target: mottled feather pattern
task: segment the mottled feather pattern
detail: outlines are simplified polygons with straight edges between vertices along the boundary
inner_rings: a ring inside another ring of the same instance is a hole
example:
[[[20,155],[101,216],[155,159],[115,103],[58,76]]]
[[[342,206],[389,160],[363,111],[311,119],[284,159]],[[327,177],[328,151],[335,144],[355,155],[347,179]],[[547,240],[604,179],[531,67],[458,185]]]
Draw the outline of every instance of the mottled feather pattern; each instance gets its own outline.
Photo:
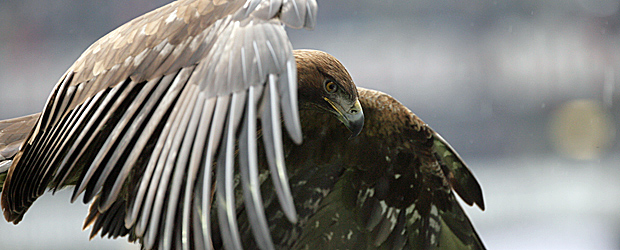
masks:
[[[346,130],[334,117],[309,109],[302,110],[301,116],[304,130],[304,144],[297,146],[291,143],[286,144],[290,149],[287,161],[300,220],[295,226],[282,218],[277,207],[267,208],[266,213],[272,225],[271,229],[275,244],[283,249],[462,249],[484,249],[479,237],[456,200],[447,175],[452,175],[450,168],[443,170],[441,158],[437,158],[433,143],[436,133],[403,105],[389,95],[373,90],[358,88],[359,98],[365,113],[366,121],[364,131],[357,137],[349,139]],[[337,173],[329,178],[318,177],[328,173]],[[306,172],[310,169],[317,169],[316,172]],[[482,199],[481,195],[475,199]]]
[[[482,192],[480,186],[462,160],[447,142],[407,108],[390,96],[377,91],[359,88],[360,98],[368,117],[372,115],[373,110],[389,110],[385,112],[375,112],[382,117],[375,117],[366,124],[365,133],[371,136],[385,136],[396,143],[385,143],[389,151],[396,152],[395,157],[390,157],[389,161],[394,162],[393,167],[387,169],[388,173],[377,181],[371,188],[373,192],[364,198],[364,203],[368,203],[368,197],[376,197],[375,204],[371,206],[371,214],[381,213],[384,220],[396,223],[386,206],[405,210],[407,221],[405,227],[409,235],[408,245],[415,249],[417,243],[429,247],[438,247],[449,243],[444,242],[463,242],[465,248],[479,249],[484,247],[451,191],[453,189],[470,205],[476,204],[483,209]],[[414,194],[410,197],[390,197],[390,194]],[[410,188],[409,192],[393,188]],[[410,166],[399,170],[398,166],[406,166]],[[455,234],[458,240],[450,239]],[[407,140],[398,142],[398,138]],[[415,170],[415,174],[411,175],[411,170]],[[460,224],[454,224],[455,219]],[[410,242],[417,242],[413,246]]]
[[[469,206],[475,204],[483,210],[486,209],[482,197],[482,192],[479,184],[460,156],[439,134],[435,133],[434,136],[434,146],[436,158],[440,160],[441,166],[450,184],[454,189],[463,199]]]

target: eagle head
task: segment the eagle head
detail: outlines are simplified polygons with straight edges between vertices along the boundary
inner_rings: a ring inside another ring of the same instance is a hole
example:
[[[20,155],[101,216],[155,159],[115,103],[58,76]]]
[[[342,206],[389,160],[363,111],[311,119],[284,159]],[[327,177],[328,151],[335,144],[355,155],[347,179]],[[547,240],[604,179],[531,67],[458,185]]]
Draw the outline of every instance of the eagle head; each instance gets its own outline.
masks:
[[[345,67],[335,58],[329,54],[321,51],[311,50],[295,50],[294,54],[297,64],[299,100],[301,109],[308,108],[316,108],[331,113],[349,129],[352,133],[351,137],[357,136],[362,130],[364,123],[364,116],[362,108],[358,99],[358,94],[357,89],[351,77]]]

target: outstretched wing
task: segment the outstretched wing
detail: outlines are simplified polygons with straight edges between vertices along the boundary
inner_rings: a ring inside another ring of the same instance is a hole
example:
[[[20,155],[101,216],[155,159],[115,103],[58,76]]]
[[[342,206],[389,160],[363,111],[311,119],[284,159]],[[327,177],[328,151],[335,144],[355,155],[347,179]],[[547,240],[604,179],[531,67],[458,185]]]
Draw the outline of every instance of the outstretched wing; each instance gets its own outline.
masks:
[[[408,109],[388,95],[377,91],[358,88],[359,100],[364,110],[365,126],[360,136],[349,139],[349,133],[339,121],[333,117],[316,112],[302,110],[301,119],[304,125],[304,143],[300,145],[291,144],[287,160],[292,190],[299,215],[299,223],[293,225],[280,217],[277,206],[270,203],[266,210],[271,223],[275,225],[271,231],[276,243],[286,248],[304,249],[484,249],[482,242],[468,218],[457,201],[454,192],[458,193],[466,203],[484,208],[481,187],[456,152],[436,133]]]
[[[14,157],[1,195],[5,219],[18,223],[34,200],[50,186],[55,190],[68,185],[76,185],[72,200],[83,194],[84,202],[95,201],[86,224],[94,223],[94,231],[116,236],[128,234],[142,241],[145,248],[161,247],[165,249],[210,246],[211,240],[209,211],[216,177],[222,237],[228,247],[239,245],[232,192],[235,138],[240,138],[242,170],[250,172],[246,182],[256,179],[256,121],[260,117],[274,181],[282,207],[289,220],[295,221],[296,216],[284,168],[280,116],[284,118],[285,127],[294,141],[301,142],[301,132],[297,107],[296,67],[291,48],[282,23],[297,28],[311,28],[315,25],[317,8],[315,0],[230,0],[179,0],[132,20],[98,40],[84,52],[62,77],[50,96],[41,116],[23,147]],[[246,205],[253,207],[252,226],[262,247],[269,247],[271,243],[262,209],[260,194],[248,190]]]

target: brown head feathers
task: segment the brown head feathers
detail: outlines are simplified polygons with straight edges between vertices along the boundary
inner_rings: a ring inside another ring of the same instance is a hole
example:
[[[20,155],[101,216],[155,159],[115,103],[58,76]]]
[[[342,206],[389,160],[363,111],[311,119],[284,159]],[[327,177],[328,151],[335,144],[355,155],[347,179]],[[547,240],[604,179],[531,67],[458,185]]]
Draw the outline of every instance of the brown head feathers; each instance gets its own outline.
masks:
[[[358,96],[356,87],[351,77],[345,67],[333,56],[325,52],[314,50],[295,50],[294,53],[297,65],[298,81],[300,102],[322,99],[323,86],[326,81],[332,81],[337,84],[346,94],[346,98],[353,100]]]

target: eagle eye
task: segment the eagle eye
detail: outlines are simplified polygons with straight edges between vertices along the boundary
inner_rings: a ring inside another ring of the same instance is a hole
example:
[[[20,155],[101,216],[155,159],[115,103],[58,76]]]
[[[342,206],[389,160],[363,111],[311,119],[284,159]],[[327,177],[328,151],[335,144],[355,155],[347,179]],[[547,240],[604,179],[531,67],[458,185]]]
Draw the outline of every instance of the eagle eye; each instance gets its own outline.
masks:
[[[337,91],[338,87],[338,85],[332,81],[331,80],[327,80],[326,82],[325,80],[324,86],[325,90],[330,93],[335,93]]]

